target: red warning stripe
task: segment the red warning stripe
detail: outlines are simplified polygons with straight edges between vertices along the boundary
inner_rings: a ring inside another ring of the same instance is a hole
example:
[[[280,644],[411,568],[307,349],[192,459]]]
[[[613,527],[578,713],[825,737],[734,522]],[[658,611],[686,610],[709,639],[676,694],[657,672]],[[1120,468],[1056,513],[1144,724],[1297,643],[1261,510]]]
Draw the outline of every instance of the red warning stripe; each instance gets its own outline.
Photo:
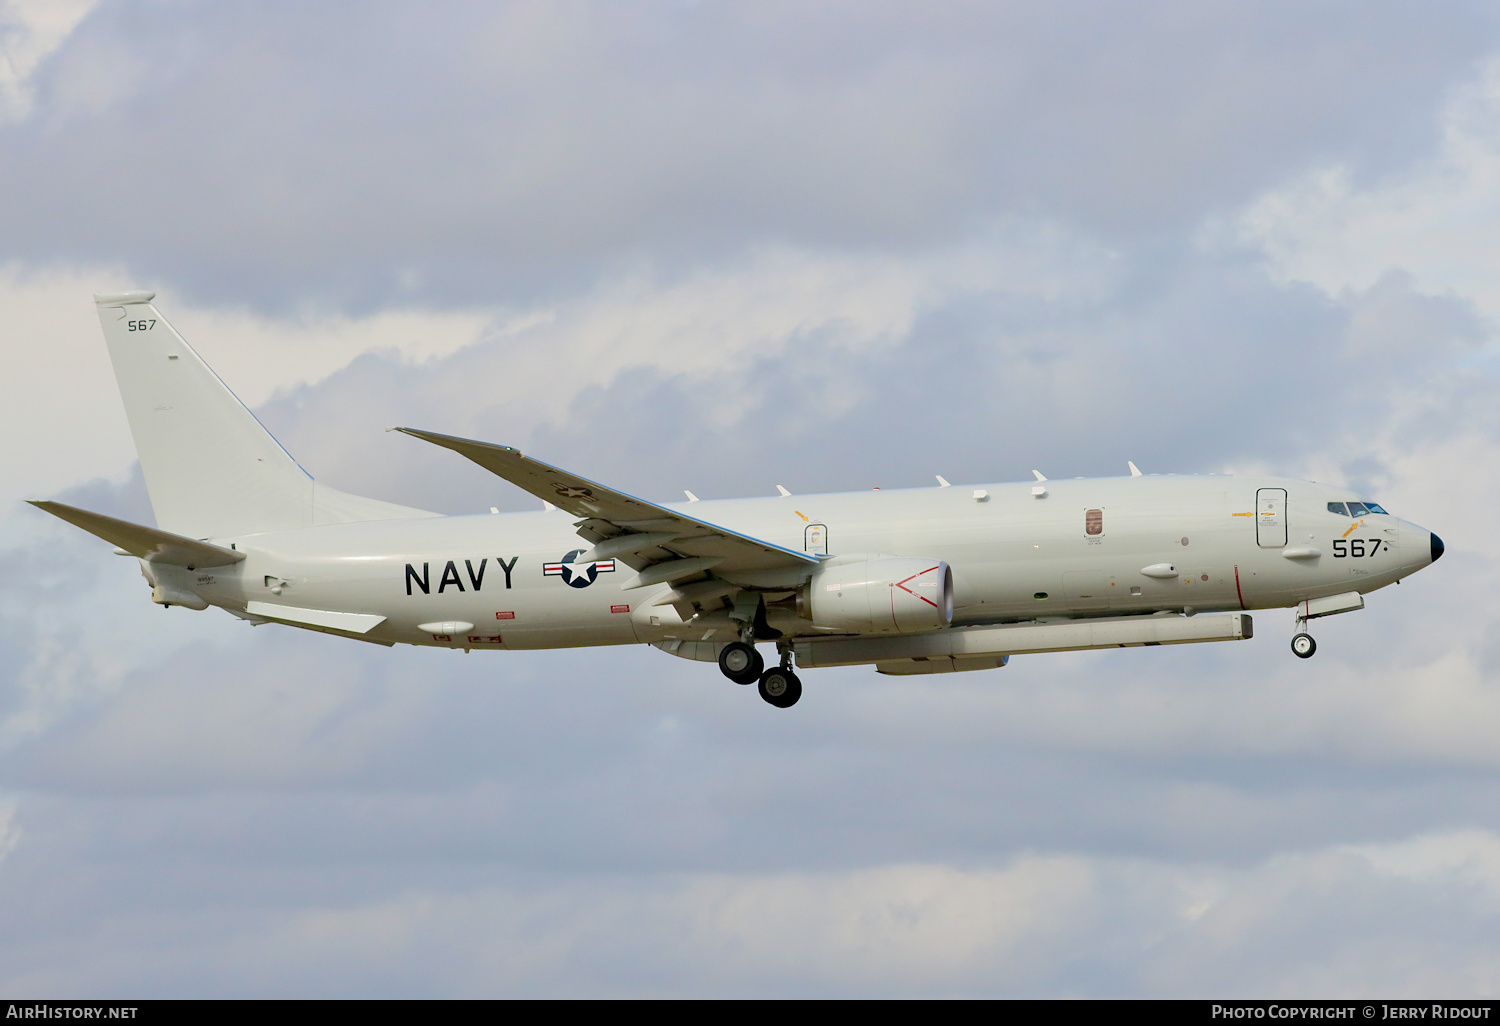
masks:
[[[924,596],[918,594],[906,587],[906,583],[917,578],[940,568],[936,565],[911,576],[899,582],[895,582],[895,587],[899,588],[935,608],[939,608],[937,604]]]

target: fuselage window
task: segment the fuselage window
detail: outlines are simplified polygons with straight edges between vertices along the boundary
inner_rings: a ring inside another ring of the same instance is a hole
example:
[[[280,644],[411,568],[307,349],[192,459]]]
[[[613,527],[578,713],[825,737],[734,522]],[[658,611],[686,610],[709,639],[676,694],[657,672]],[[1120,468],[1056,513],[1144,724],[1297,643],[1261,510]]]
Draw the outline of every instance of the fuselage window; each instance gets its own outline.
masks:
[[[1328,511],[1345,516],[1349,515],[1343,502],[1328,502],[1327,507]]]
[[[1348,502],[1349,516],[1354,517],[1364,516],[1367,512],[1367,508],[1366,504],[1358,502]]]
[[[1103,530],[1102,521],[1103,514],[1102,509],[1086,510],[1085,519],[1086,534],[1092,536],[1101,535]]]

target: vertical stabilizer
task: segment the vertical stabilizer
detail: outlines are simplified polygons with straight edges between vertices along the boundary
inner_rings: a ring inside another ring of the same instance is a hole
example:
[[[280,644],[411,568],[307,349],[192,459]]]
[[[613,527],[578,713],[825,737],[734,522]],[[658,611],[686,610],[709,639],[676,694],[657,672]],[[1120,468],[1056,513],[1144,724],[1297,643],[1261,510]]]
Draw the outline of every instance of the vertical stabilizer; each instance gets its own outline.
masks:
[[[340,493],[314,482],[154,307],[152,292],[124,292],[94,297],[158,526],[167,531],[193,538],[222,537],[304,527],[322,523],[430,516],[422,511]]]

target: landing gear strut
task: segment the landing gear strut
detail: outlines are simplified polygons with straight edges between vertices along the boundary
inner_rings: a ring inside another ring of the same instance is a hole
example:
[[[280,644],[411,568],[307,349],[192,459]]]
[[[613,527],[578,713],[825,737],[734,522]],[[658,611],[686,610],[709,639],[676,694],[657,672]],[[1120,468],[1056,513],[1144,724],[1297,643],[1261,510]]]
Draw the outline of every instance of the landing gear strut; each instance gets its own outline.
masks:
[[[737,684],[758,683],[758,691],[763,700],[777,708],[789,708],[801,698],[802,686],[793,669],[793,646],[766,623],[763,599],[756,595],[738,605],[733,615],[740,625],[740,640],[728,643],[719,651],[718,662],[722,673]],[[768,669],[754,646],[757,639],[778,638],[779,664]]]
[[[1294,654],[1298,657],[1304,659],[1311,658],[1316,651],[1317,645],[1315,639],[1305,631],[1307,618],[1299,613],[1295,621],[1295,633],[1291,641],[1291,647]]]

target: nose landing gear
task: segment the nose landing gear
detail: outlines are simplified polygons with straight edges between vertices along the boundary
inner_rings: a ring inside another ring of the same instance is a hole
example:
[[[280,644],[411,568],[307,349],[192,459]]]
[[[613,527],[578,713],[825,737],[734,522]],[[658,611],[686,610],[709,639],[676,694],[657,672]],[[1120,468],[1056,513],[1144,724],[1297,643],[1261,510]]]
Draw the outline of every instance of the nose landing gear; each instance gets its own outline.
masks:
[[[1317,647],[1315,639],[1305,630],[1308,617],[1304,614],[1305,604],[1297,607],[1299,611],[1296,617],[1294,627],[1296,632],[1291,640],[1291,649],[1296,656],[1302,659],[1309,659],[1315,654]]]

